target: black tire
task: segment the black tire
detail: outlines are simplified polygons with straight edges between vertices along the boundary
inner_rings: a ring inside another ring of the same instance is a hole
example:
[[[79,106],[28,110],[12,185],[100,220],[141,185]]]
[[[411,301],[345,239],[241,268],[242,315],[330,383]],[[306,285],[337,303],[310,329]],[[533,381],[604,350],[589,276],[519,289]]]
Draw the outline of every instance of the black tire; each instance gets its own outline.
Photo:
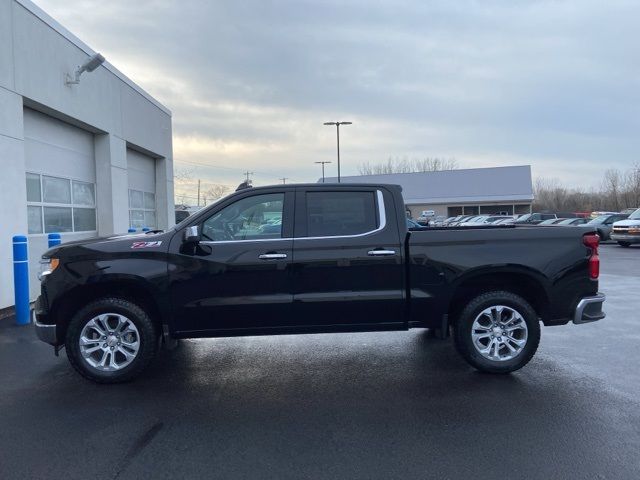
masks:
[[[630,247],[631,244],[628,242],[620,241],[616,242],[622,247],[626,248]]]
[[[537,314],[528,302],[518,295],[505,291],[493,291],[479,295],[471,300],[464,308],[453,324],[454,342],[457,350],[470,365],[483,372],[505,374],[518,370],[527,364],[535,353],[539,345],[541,329]],[[476,349],[472,339],[472,326],[477,316],[484,310],[495,305],[503,305],[511,308],[521,315],[527,327],[527,337],[525,345],[518,355],[511,359],[499,361],[486,358]]]
[[[158,349],[159,341],[159,332],[149,315],[139,306],[132,302],[124,299],[110,297],[97,300],[84,307],[75,314],[70,322],[66,333],[65,346],[69,362],[83,377],[98,383],[117,383],[129,381],[141,373],[148,365],[154,357]],[[106,313],[113,313],[123,315],[132,322],[138,330],[140,346],[133,361],[121,369],[114,371],[102,371],[93,367],[84,359],[80,350],[79,340],[82,330],[89,321],[99,315]]]

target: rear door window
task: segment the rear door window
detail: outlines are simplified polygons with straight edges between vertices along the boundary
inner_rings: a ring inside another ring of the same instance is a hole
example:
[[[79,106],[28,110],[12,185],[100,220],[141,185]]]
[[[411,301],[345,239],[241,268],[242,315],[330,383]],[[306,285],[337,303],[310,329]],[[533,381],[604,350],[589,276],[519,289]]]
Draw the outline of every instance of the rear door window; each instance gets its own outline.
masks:
[[[329,192],[324,191],[320,192],[306,192],[306,207],[307,237],[323,237],[355,235],[371,232],[378,228],[377,212],[374,191],[352,191]]]

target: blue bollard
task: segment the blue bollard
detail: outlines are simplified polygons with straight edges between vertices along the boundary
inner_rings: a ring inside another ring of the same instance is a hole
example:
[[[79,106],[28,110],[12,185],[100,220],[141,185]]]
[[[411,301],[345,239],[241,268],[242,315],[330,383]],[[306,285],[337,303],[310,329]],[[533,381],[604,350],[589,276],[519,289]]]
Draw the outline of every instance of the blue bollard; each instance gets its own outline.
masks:
[[[134,228],[129,228],[128,231],[128,233],[135,233],[136,231],[136,229]]]
[[[147,232],[151,230],[150,229],[149,227],[143,227],[142,230],[143,232]]]
[[[48,248],[51,248],[61,243],[61,235],[58,233],[51,233],[49,234],[48,235]]]
[[[28,258],[27,237],[23,235],[17,235],[13,237],[13,256],[14,278],[15,305],[16,321],[17,325],[25,325],[30,323],[29,281],[28,268]]]

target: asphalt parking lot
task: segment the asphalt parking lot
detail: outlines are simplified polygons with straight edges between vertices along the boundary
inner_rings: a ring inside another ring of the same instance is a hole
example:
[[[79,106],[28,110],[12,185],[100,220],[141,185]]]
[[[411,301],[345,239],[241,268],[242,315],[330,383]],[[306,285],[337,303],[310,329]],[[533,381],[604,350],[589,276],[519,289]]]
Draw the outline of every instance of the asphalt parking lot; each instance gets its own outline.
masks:
[[[607,294],[607,319],[590,325],[543,328],[540,350],[531,363],[516,374],[495,376],[477,373],[458,357],[451,342],[432,338],[423,330],[405,332],[241,338],[184,341],[176,351],[165,353],[141,379],[125,385],[97,386],[73,372],[64,355],[53,357],[52,348],[38,342],[30,327],[16,327],[6,320],[0,321],[0,478],[94,478],[98,479],[177,478],[311,478],[417,478],[640,479],[640,246],[624,249],[611,244],[602,246],[601,290]]]

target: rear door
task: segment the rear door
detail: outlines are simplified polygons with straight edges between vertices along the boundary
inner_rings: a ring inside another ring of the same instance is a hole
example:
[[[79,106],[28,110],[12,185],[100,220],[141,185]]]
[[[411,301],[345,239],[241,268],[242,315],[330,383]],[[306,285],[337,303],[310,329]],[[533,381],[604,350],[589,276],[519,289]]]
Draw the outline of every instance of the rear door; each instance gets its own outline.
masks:
[[[366,329],[377,323],[378,328],[399,328],[404,322],[404,306],[403,253],[392,193],[383,189],[358,187],[348,190],[326,188],[298,189],[296,193],[296,218],[294,234],[293,276],[294,296],[294,312],[300,324],[308,327],[321,326],[330,329]]]

